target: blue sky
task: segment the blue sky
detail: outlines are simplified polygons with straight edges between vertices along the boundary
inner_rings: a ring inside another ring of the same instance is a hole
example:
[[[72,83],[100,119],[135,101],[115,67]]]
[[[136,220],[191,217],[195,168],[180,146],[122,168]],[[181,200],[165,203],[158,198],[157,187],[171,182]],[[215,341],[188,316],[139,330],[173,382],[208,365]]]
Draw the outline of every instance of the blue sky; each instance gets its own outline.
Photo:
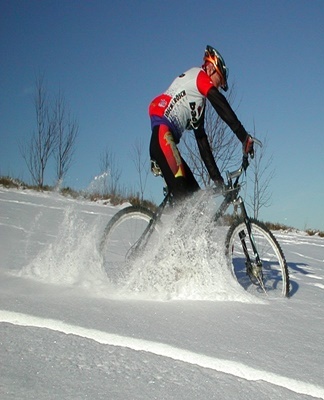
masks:
[[[36,74],[44,72],[49,94],[55,95],[60,89],[64,92],[67,104],[79,125],[79,134],[74,162],[64,184],[77,189],[86,189],[99,171],[100,154],[108,146],[116,156],[125,185],[133,185],[137,178],[131,154],[135,142],[139,140],[148,145],[150,137],[150,126],[147,110],[150,100],[166,88],[177,75],[193,66],[200,66],[206,44],[211,44],[221,52],[230,70],[229,85],[235,84],[236,98],[233,105],[239,118],[249,132],[255,128],[259,136],[268,136],[268,153],[274,155],[272,166],[275,170],[275,177],[271,180],[272,205],[261,210],[261,219],[284,223],[295,227],[324,229],[324,187],[323,183],[324,163],[324,25],[324,0],[290,0],[168,1],[142,0],[98,1],[0,0],[0,174],[14,176],[28,181],[29,176],[17,144],[29,139],[35,127],[33,96]],[[150,176],[145,194],[159,202],[162,198],[162,180]],[[53,177],[47,176],[47,184],[53,184]]]

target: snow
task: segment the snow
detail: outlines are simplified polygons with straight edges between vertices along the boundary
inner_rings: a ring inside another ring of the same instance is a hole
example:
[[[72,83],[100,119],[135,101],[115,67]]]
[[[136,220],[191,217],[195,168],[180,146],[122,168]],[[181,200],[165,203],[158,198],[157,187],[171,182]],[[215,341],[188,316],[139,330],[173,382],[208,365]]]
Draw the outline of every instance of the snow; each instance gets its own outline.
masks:
[[[56,193],[46,193],[0,188],[0,400],[15,399],[205,399],[297,399],[324,398],[323,306],[324,302],[324,239],[317,236],[308,236],[303,232],[274,232],[286,256],[290,273],[292,288],[290,299],[269,300],[256,298],[244,291],[231,276],[224,257],[222,235],[212,248],[201,230],[203,219],[187,227],[188,234],[184,241],[182,227],[177,227],[157,246],[136,263],[127,278],[116,286],[108,278],[103,268],[98,244],[105,226],[111,217],[121,208],[62,197]]]

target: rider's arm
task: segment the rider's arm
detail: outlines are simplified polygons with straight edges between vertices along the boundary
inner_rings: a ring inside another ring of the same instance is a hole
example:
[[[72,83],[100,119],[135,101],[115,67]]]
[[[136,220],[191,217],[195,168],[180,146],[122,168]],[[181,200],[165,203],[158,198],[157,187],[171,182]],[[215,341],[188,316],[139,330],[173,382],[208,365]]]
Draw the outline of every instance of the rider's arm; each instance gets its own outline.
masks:
[[[222,119],[231,129],[236,135],[243,144],[248,136],[248,134],[243,126],[232,109],[230,105],[223,94],[219,92],[219,90],[215,87],[211,87],[207,94],[207,98],[210,102],[218,114]]]
[[[217,166],[209,144],[207,136],[205,132],[203,120],[204,119],[202,115],[202,121],[198,128],[194,131],[198,146],[199,151],[202,159],[206,167],[211,178],[215,182],[223,182],[223,179]]]

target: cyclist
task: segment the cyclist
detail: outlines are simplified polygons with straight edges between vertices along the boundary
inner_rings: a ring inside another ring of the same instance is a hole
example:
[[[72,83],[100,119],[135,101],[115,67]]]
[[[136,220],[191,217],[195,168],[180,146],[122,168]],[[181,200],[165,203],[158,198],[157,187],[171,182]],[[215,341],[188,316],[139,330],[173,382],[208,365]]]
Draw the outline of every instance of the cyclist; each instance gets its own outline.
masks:
[[[192,172],[178,150],[177,146],[184,131],[193,129],[201,157],[211,178],[217,186],[223,187],[224,182],[216,163],[210,147],[204,127],[204,111],[207,98],[218,114],[236,135],[243,145],[243,152],[253,156],[253,139],[246,131],[229,104],[224,95],[218,89],[228,90],[228,69],[220,53],[214,48],[208,45],[206,48],[202,68],[196,67],[190,69],[176,78],[165,92],[154,99],[149,106],[149,115],[151,120],[152,134],[150,144],[150,156],[153,163],[159,167],[169,189],[174,197],[181,198],[199,189],[199,185],[194,177]]]

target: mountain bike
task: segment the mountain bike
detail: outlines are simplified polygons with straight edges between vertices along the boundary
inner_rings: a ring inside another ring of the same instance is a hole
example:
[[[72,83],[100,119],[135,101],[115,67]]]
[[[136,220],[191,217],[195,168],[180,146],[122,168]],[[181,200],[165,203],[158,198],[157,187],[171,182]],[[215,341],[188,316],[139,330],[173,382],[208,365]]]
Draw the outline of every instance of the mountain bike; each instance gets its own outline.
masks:
[[[265,295],[269,297],[289,297],[289,274],[284,254],[276,238],[264,223],[249,217],[243,199],[239,194],[242,187],[241,178],[248,168],[249,161],[247,156],[243,156],[242,163],[237,170],[226,173],[227,182],[219,194],[224,197],[213,218],[213,223],[218,224],[223,218],[229,207],[233,206],[234,214],[231,218],[231,222],[225,240],[225,249],[229,265],[234,276],[244,289],[256,295]],[[100,250],[103,257],[104,266],[109,277],[113,280],[120,270],[129,265],[147,249],[149,250],[150,242],[154,247],[153,235],[158,236],[161,228],[162,216],[166,213],[166,209],[174,207],[172,195],[165,187],[165,197],[155,211],[139,206],[129,206],[116,213],[106,226],[100,245]],[[161,175],[158,171],[158,166],[153,164],[152,171],[155,175]],[[262,143],[254,139],[258,143]]]

